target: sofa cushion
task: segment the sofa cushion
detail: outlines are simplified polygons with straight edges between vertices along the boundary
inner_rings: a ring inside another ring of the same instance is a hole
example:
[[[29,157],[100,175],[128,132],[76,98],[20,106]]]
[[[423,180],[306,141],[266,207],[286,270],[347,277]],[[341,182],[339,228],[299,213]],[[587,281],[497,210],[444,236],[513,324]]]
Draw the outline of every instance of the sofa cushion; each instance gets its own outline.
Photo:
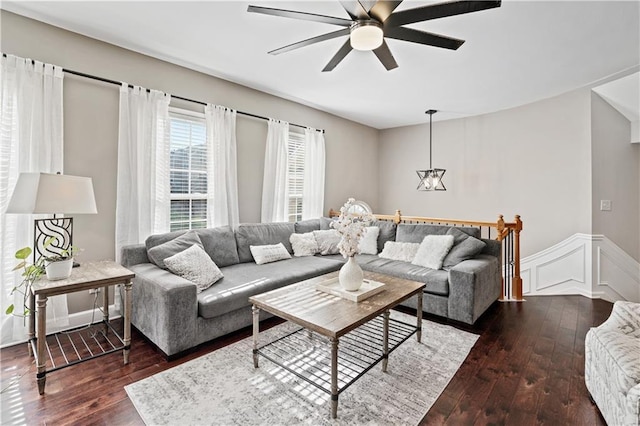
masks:
[[[338,245],[341,240],[341,234],[336,230],[332,229],[328,230],[313,231],[313,234],[316,240],[318,247],[318,252],[322,255],[328,255],[335,254],[339,253]]]
[[[421,224],[398,224],[396,234],[396,241],[403,242],[421,243],[426,235],[444,235],[453,227],[448,226]],[[477,238],[480,238],[480,229],[473,227],[456,227],[461,231]]]
[[[454,244],[453,246],[445,258],[442,265],[443,269],[447,269],[452,267],[465,260],[467,260],[482,252],[486,245],[486,243],[461,231],[460,229],[453,227],[447,231],[447,235],[452,235],[454,238]]]
[[[337,218],[321,217],[320,220],[320,230],[325,230],[334,229],[331,227],[331,223],[336,220],[337,220]]]
[[[164,262],[164,260],[189,248],[196,244],[202,248],[203,248],[201,240],[195,231],[188,231],[169,240],[151,247],[147,244],[147,254],[152,263],[163,269],[168,269]],[[147,242],[151,241],[154,236],[147,237]]]
[[[290,239],[291,244],[294,252],[294,256],[298,257],[309,256],[315,255],[318,251],[318,245],[313,233],[312,231],[307,233],[295,233],[291,234]]]
[[[289,240],[291,235],[295,229],[294,223],[279,222],[276,223],[240,224],[237,229],[235,235],[239,260],[242,263],[254,261],[250,250],[250,246],[269,245],[277,244],[281,242],[290,254],[294,253]]]
[[[189,232],[194,232],[198,235],[206,253],[211,257],[215,264],[221,267],[239,263],[235,236],[231,227],[227,226],[200,229],[189,231],[177,231],[149,236],[145,242],[147,251],[154,247],[174,239]]]
[[[194,244],[190,248],[164,259],[164,263],[171,272],[179,276],[195,283],[197,287],[197,292],[200,292],[208,288],[223,277],[222,273],[206,252],[198,244]]]
[[[358,244],[358,252],[362,254],[369,254],[374,255],[378,254],[378,244],[377,244],[380,228],[373,226],[365,227],[363,234]]]
[[[261,265],[253,263],[245,263],[229,266],[221,269],[224,275],[223,279],[197,296],[198,304],[198,315],[205,318],[213,318],[244,307],[250,306],[249,297],[258,294],[320,275],[338,270],[344,263],[316,256],[309,257],[296,257],[278,262]]]
[[[419,243],[410,243],[404,242],[386,241],[383,251],[379,255],[379,257],[383,258],[411,263],[415,257],[420,245]]]
[[[296,222],[294,226],[295,232],[302,234],[311,232],[315,230],[320,230],[320,221],[319,217],[314,219],[309,219]]]
[[[378,239],[378,253],[383,251],[386,241],[396,241],[396,231],[397,227],[396,223],[389,221],[376,220],[371,223],[371,226],[375,226],[380,229]]]
[[[256,246],[252,245],[250,246],[250,250],[256,264],[260,265],[274,262],[291,258],[291,254],[287,251],[283,244],[281,243],[270,245],[260,245]]]
[[[393,276],[425,283],[427,283],[423,292],[443,296],[449,296],[449,285],[448,272],[441,270],[436,270],[420,266],[405,262],[386,259],[375,256],[363,255],[355,258],[363,270],[391,275]]]
[[[426,235],[422,243],[421,243],[412,263],[418,265],[438,270],[442,268],[443,261],[453,245],[454,241],[454,237],[450,235]]]

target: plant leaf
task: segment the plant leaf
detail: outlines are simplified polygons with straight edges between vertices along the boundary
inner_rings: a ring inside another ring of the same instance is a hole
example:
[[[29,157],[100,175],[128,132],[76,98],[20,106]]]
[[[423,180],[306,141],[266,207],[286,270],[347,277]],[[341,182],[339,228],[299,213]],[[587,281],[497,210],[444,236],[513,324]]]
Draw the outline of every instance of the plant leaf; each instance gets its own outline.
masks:
[[[31,254],[33,250],[29,247],[25,247],[23,248],[18,250],[15,254],[15,258],[21,260],[27,259]]]
[[[15,270],[21,269],[26,266],[26,261],[23,260],[14,267],[12,271],[17,271]]]
[[[12,304],[6,309],[5,313],[8,315],[11,315],[13,313],[14,309],[14,305]]]

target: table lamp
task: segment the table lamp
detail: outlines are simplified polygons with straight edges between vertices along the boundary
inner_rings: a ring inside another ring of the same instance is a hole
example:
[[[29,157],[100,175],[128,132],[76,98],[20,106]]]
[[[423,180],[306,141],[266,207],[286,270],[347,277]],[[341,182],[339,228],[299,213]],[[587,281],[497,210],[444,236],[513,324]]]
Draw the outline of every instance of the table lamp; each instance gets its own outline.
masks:
[[[53,218],[39,219],[34,220],[34,262],[42,256],[60,255],[66,250],[70,251],[72,245],[73,217],[56,218],[57,214],[97,214],[92,178],[58,174],[42,173],[20,173],[6,213],[25,214],[53,214]],[[45,247],[45,243],[51,237],[55,237],[51,244]]]

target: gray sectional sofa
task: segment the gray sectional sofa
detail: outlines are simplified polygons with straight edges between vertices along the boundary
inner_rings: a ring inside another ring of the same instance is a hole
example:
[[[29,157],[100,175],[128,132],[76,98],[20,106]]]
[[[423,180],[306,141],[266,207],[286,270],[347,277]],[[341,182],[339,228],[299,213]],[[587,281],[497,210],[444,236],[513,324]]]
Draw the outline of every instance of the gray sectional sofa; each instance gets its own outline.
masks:
[[[341,269],[345,260],[339,255],[297,257],[257,266],[251,254],[250,246],[282,243],[293,254],[289,239],[292,233],[303,233],[329,228],[330,218],[320,218],[294,223],[242,224],[234,231],[229,226],[196,230],[206,252],[225,275],[222,279],[201,293],[197,293],[195,284],[152,263],[147,251],[186,233],[182,231],[150,236],[144,244],[123,247],[121,263],[134,272],[132,324],[162,351],[168,356],[173,356],[200,344],[250,325],[252,321],[251,308],[248,300],[250,296]],[[358,255],[357,260],[364,270],[387,274],[427,283],[423,295],[423,311],[472,325],[499,296],[501,285],[500,244],[492,240],[482,240],[487,244],[482,252],[471,259],[463,261],[447,270],[434,270],[400,261],[381,258],[376,255]],[[371,225],[379,227],[378,252],[382,251],[385,241],[421,242],[425,235],[446,233],[450,228],[445,226],[396,224],[392,222],[378,221]],[[457,228],[479,239],[479,229],[470,228]],[[405,305],[415,308],[415,298],[411,298]]]

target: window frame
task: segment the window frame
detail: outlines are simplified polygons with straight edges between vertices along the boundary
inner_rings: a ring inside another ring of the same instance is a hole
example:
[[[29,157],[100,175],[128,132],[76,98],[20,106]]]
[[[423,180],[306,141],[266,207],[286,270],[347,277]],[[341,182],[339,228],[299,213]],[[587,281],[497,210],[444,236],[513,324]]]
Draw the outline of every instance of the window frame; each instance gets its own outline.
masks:
[[[287,151],[288,159],[288,165],[287,176],[288,182],[287,207],[287,216],[289,222],[296,222],[302,220],[302,215],[304,192],[304,179],[305,157],[305,134],[290,131],[288,138],[288,147]],[[292,157],[292,147],[294,144],[298,152],[294,159]],[[292,199],[298,200],[292,205]],[[292,170],[295,166],[299,171]],[[293,193],[296,188],[299,192]],[[291,185],[295,182],[295,188]],[[292,164],[292,159],[296,162]],[[294,172],[299,175],[294,176]]]
[[[208,198],[208,193],[173,193],[169,187],[170,195],[170,220],[169,225],[170,231],[186,230],[207,228],[207,210],[206,201]],[[170,106],[169,110],[170,130],[174,120],[180,120],[191,123],[191,126],[196,125],[201,125],[204,132],[204,145],[207,149],[206,134],[206,121],[204,113],[197,112]],[[199,174],[204,175],[205,179],[208,179],[208,156],[205,150],[205,166],[204,170],[192,169],[192,163],[193,159],[191,149],[194,145],[192,144],[193,140],[190,134],[189,141],[189,152],[188,157],[189,167],[185,169],[180,169],[172,168],[170,158],[169,173],[174,173],[187,172],[187,191],[191,191],[191,187],[193,174]],[[172,214],[171,210],[173,201],[189,201],[188,212],[188,219],[184,220],[172,220]],[[200,218],[194,219],[194,208],[193,201],[205,201],[205,214],[204,219]],[[172,137],[170,137],[170,153],[174,146]]]

